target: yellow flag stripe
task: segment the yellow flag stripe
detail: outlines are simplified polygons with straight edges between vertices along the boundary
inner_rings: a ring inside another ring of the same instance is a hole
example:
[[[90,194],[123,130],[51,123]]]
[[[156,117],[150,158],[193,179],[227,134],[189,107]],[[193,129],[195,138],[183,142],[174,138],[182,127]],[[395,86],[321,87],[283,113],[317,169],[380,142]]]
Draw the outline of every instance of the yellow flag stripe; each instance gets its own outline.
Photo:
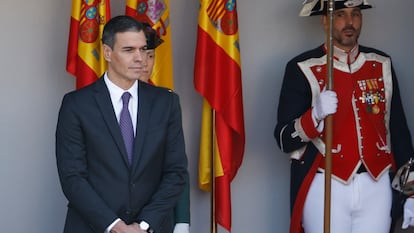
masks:
[[[199,188],[205,191],[212,191],[210,186],[211,182],[211,164],[212,146],[214,142],[214,151],[215,173],[215,177],[223,176],[224,174],[221,158],[218,148],[217,141],[215,138],[213,141],[213,120],[212,109],[207,100],[205,98],[203,101],[202,117],[201,128],[200,151],[199,164]]]

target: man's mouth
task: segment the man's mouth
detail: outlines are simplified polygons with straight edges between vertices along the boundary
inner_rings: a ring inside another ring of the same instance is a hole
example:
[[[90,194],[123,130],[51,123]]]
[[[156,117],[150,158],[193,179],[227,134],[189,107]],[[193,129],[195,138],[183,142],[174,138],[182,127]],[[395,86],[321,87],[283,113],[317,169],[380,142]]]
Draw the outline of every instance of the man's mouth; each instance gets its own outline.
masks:
[[[144,69],[141,67],[130,67],[129,69],[136,71],[141,71]]]
[[[350,27],[346,28],[344,28],[343,31],[345,34],[354,34],[356,30],[354,28]]]

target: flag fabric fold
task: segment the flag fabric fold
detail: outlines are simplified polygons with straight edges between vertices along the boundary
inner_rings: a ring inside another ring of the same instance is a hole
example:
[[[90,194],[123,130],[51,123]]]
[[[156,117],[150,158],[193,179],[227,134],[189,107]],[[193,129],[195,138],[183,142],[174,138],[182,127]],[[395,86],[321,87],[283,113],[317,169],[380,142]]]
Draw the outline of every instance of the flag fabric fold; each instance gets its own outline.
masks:
[[[126,0],[126,5],[125,14],[133,17],[142,22],[147,22],[154,29],[155,29],[160,37],[164,42],[155,49],[155,62],[152,74],[149,82],[157,86],[163,86],[172,89],[174,88],[173,77],[173,69],[172,54],[170,28],[169,5],[169,0]]]
[[[199,185],[202,190],[209,191],[211,186],[211,155],[214,155],[215,213],[216,222],[231,232],[231,194],[230,185],[242,163],[245,143],[245,136],[242,89],[240,54],[238,28],[236,4],[236,0],[200,0],[200,5],[194,75],[194,87],[204,98],[201,129],[199,170]]]
[[[106,71],[106,63],[103,57],[101,42],[101,38],[104,25],[110,18],[110,0],[72,0],[72,6],[70,24],[70,28],[68,44],[66,70],[76,78],[76,88],[78,89],[90,84],[99,78]]]

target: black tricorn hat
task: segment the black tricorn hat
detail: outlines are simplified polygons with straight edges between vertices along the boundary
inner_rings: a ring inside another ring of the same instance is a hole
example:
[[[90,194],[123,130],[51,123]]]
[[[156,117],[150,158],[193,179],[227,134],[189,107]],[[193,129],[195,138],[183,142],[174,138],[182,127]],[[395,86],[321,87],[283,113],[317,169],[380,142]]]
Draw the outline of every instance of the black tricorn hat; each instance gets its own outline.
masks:
[[[304,4],[303,2],[303,7],[299,15],[302,16],[307,16],[322,15],[327,14],[327,0],[305,0]],[[357,7],[361,9],[366,9],[374,7],[366,1],[368,0],[336,0],[334,1],[335,5],[335,10],[346,8],[350,8]]]
[[[164,42],[165,41],[161,39],[156,30],[155,30],[146,22],[141,23],[144,25],[144,31],[146,38],[147,42],[147,46],[146,49],[154,49]]]

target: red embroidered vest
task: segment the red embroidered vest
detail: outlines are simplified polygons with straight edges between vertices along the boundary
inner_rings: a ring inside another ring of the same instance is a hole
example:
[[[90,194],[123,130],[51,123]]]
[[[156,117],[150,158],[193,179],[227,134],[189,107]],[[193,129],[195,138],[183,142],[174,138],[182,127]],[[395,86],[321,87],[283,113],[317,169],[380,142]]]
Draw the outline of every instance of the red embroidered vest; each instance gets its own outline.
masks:
[[[374,60],[367,60],[359,58],[351,66],[347,67],[342,63],[342,69],[336,69],[338,64],[335,65],[334,74],[334,86],[333,90],[337,93],[338,99],[338,106],[337,111],[333,116],[333,126],[332,163],[332,175],[343,182],[347,183],[356,172],[362,163],[375,180],[392,165],[392,155],[387,143],[386,116],[386,101],[392,101],[387,98],[385,88],[393,88],[384,84],[384,69],[382,62]],[[318,82],[321,90],[325,87],[326,65],[317,65],[310,68]],[[324,170],[325,162],[323,158],[319,167]],[[322,138],[325,138],[322,132]]]

